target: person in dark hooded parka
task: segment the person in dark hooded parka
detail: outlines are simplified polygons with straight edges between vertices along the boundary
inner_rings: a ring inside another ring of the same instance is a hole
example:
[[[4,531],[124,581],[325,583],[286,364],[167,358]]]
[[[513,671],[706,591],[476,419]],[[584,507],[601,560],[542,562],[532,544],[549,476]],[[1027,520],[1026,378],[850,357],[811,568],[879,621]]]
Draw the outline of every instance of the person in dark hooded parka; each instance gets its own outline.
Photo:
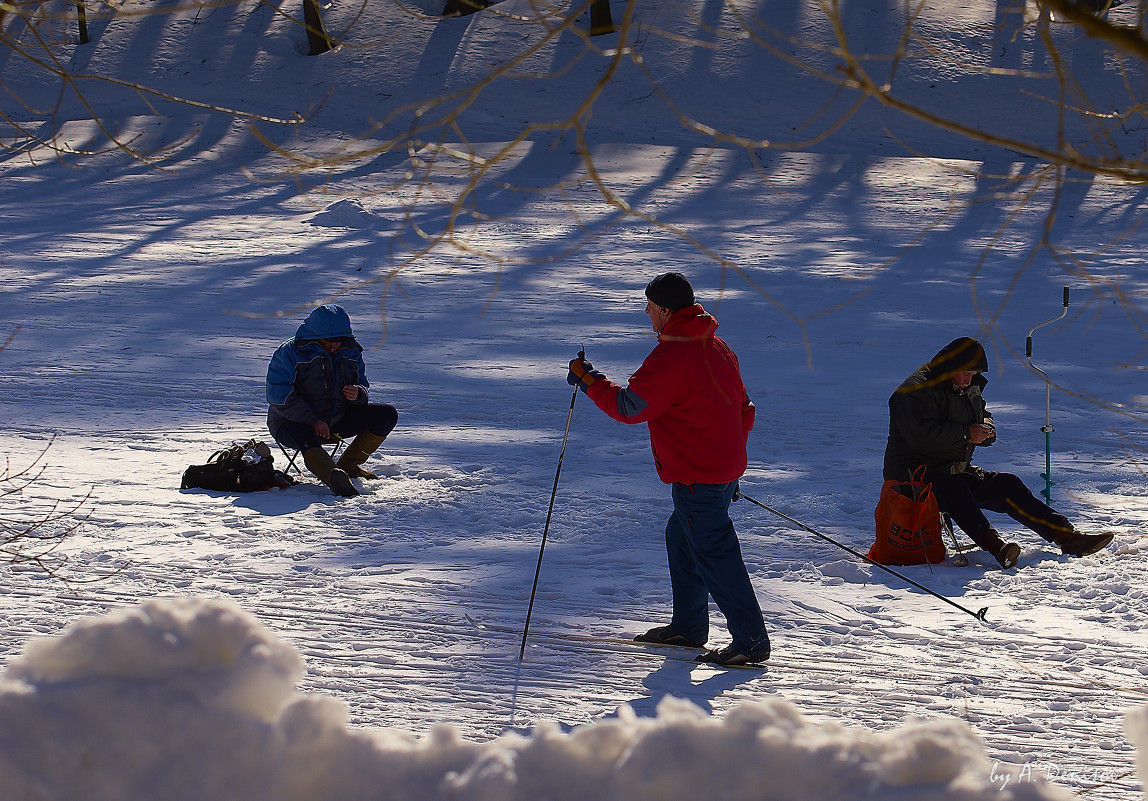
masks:
[[[397,410],[392,405],[368,403],[369,386],[361,347],[354,337],[348,314],[342,306],[330,304],[316,307],[299,327],[294,337],[282,343],[271,358],[267,375],[268,427],[275,440],[287,448],[301,450],[307,467],[338,495],[353,496],[359,494],[350,478],[375,479],[376,475],[360,467],[397,425]],[[337,464],[322,446],[335,438],[353,438]]]
[[[1022,549],[1015,543],[1005,543],[981,510],[1005,513],[1073,557],[1097,552],[1112,541],[1113,534],[1080,534],[1067,518],[1036,497],[1015,474],[986,471],[972,464],[975,448],[991,446],[996,440],[996,427],[983,399],[988,363],[984,347],[975,339],[962,337],[950,343],[900,385],[889,399],[890,427],[884,458],[883,479],[906,481],[920,465],[926,467],[925,482],[931,483],[941,511],[947,514],[976,544],[993,555],[1005,569],[1016,565]]]

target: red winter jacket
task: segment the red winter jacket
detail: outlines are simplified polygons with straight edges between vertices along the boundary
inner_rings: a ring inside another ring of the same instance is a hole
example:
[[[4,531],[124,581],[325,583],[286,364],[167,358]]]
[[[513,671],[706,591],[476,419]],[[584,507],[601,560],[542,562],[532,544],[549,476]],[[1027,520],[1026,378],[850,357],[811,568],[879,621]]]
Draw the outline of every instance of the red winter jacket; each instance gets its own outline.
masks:
[[[754,422],[755,410],[747,395],[735,354],[715,332],[719,323],[698,304],[674,312],[665,325],[657,345],[624,388],[601,377],[585,391],[598,407],[615,419],[628,424],[647,422],[658,475],[664,483],[702,484],[724,484],[740,478],[747,466],[746,440]]]

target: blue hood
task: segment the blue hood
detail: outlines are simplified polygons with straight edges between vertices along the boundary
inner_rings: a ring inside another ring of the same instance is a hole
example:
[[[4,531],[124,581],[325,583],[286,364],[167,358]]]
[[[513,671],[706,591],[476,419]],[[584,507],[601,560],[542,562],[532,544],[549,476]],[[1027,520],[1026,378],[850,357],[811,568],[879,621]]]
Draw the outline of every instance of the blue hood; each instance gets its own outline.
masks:
[[[338,305],[330,304],[315,308],[297,330],[295,338],[297,342],[306,340],[354,338],[348,314],[344,308]]]

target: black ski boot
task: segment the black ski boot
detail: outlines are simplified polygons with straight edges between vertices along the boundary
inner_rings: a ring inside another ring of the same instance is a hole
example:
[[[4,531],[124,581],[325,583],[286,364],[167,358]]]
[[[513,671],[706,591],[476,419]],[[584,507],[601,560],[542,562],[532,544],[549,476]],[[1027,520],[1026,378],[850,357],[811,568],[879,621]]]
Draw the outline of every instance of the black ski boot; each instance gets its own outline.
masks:
[[[644,633],[634,637],[635,642],[651,644],[675,646],[699,649],[704,647],[705,643],[690,640],[674,631],[670,625],[653,628]]]
[[[717,664],[723,666],[731,666],[736,667],[761,664],[769,658],[771,649],[767,635],[755,645],[748,654],[744,653],[732,644],[721,649],[710,650],[696,657],[696,662]]]

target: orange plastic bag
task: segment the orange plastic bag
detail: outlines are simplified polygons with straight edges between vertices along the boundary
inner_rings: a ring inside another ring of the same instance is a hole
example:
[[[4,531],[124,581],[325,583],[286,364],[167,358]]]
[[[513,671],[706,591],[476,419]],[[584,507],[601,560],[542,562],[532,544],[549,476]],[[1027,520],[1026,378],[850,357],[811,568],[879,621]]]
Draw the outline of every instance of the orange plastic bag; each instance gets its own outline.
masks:
[[[878,504],[875,510],[876,538],[868,553],[869,558],[881,564],[892,565],[936,564],[944,561],[947,555],[942,537],[939,508],[930,484],[923,481],[925,467],[919,467],[908,481],[889,480],[884,482]]]

